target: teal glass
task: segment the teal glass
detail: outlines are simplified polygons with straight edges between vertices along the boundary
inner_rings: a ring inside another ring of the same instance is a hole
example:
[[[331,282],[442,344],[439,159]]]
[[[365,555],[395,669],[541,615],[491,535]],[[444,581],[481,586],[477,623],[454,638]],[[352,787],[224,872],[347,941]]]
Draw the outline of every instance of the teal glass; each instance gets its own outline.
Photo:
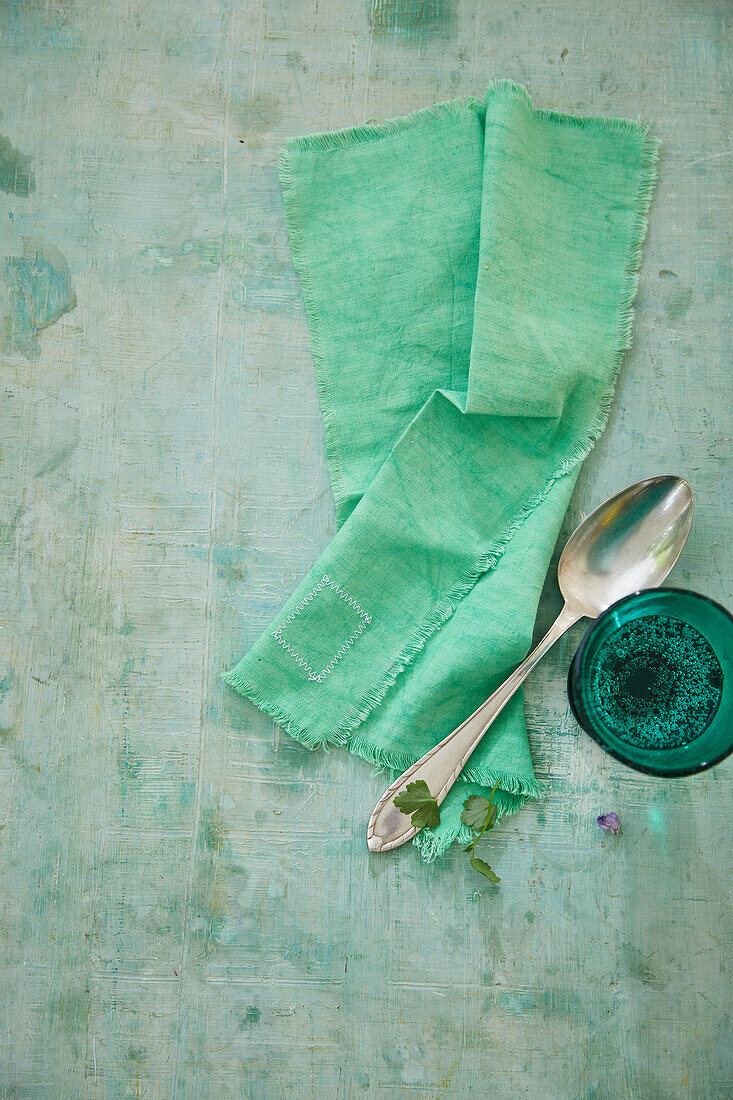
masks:
[[[568,691],[571,707],[581,727],[609,753],[633,769],[659,776],[669,777],[693,774],[715,765],[733,751],[733,618],[724,607],[699,594],[679,589],[668,588],[640,591],[619,601],[595,620],[583,639],[571,665],[568,678]]]

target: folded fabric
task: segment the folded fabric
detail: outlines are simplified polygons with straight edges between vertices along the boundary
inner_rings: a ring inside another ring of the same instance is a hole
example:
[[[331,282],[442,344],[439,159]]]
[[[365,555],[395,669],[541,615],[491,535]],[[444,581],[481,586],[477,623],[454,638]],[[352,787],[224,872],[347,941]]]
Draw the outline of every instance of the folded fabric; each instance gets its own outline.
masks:
[[[653,188],[656,145],[642,126],[625,120],[576,117],[534,107],[524,88],[505,81],[490,87],[485,101],[466,99],[443,103],[391,122],[290,140],[280,162],[292,257],[301,280],[315,361],[339,531],[273,623],[225,679],[307,746],[337,744],[397,775],[447,734],[501,683],[528,650],[541,587],[582,460],[604,427],[619,361],[630,340],[633,301],[647,210]],[[440,825],[415,837],[426,859],[436,858],[454,839],[470,839],[460,819],[462,801],[500,781],[496,799],[503,814],[538,793],[529,751],[522,702],[518,695],[501,715],[443,804]],[[360,827],[372,809],[365,795]]]

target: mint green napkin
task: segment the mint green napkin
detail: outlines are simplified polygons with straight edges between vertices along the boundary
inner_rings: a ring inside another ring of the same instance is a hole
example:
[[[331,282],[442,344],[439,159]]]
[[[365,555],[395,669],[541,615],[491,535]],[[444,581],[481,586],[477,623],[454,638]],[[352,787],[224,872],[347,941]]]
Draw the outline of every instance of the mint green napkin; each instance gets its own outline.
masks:
[[[640,125],[622,120],[583,118],[535,109],[523,88],[505,81],[490,87],[485,102],[469,99],[439,104],[402,119],[289,141],[280,165],[292,254],[306,301],[339,531],[278,616],[225,679],[308,747],[337,744],[397,775],[448,733],[502,682],[527,651],[542,584],[581,462],[603,429],[620,360],[629,340],[640,251],[653,184],[656,145]],[[415,837],[426,859],[436,858],[454,839],[469,839],[459,816],[464,798],[499,783],[500,812],[512,811],[538,792],[529,752],[521,698],[517,695],[488,734],[443,805],[440,826]],[[364,827],[371,809],[371,785],[357,816]]]

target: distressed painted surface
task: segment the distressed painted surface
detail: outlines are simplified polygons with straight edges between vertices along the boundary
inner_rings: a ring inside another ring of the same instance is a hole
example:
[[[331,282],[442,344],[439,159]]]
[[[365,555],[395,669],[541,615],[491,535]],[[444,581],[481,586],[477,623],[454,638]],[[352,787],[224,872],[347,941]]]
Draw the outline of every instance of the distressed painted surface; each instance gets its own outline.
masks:
[[[279,0],[258,4],[231,0],[7,0],[0,8],[3,85],[0,151],[0,348],[3,352],[0,523],[0,1097],[96,1097],[525,1097],[552,1100],[731,1096],[731,762],[697,779],[662,782],[629,773],[581,736],[568,712],[562,681],[580,629],[552,654],[526,691],[535,762],[549,795],[495,831],[490,860],[503,878],[500,889],[485,888],[459,851],[427,868],[412,850],[368,858],[363,825],[384,781],[341,752],[311,755],[220,684],[219,675],[267,623],[334,530],[303,305],[290,261],[276,176],[276,151],[288,135],[395,115],[508,76],[527,83],[538,104],[649,119],[664,143],[638,302],[635,346],[625,365],[609,430],[585,466],[566,527],[617,487],[653,471],[681,471],[697,490],[696,526],[675,579],[731,605],[731,193],[729,5],[725,0],[559,0],[551,5],[454,0]],[[599,832],[595,815],[615,809],[624,824],[620,839]],[[547,626],[560,602],[549,580],[538,626]]]

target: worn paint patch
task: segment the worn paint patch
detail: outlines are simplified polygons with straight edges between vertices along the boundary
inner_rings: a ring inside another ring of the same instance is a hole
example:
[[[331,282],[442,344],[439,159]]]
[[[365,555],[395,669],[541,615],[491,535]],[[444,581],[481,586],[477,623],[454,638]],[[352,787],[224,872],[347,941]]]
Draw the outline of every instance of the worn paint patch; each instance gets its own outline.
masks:
[[[228,892],[224,884],[230,847],[226,837],[226,827],[217,797],[209,790],[203,796],[197,840],[196,871],[192,886],[189,907],[191,932],[198,942],[201,957],[206,958],[219,946],[229,941],[233,933],[227,926],[228,914]]]
[[[141,251],[141,256],[152,261],[154,263],[165,267],[169,267],[173,265],[173,259],[159,248],[155,247],[147,247]]]
[[[551,1011],[558,1011],[571,1013],[579,1009],[579,1003],[576,997],[559,992],[554,992],[546,989],[540,990],[523,989],[519,990],[508,990],[500,992],[496,1000],[497,1006],[510,1013],[522,1016],[532,1012],[538,1012],[544,1015]]]
[[[26,198],[35,188],[35,181],[30,165],[32,159],[13,146],[9,139],[0,134],[0,190]]]
[[[247,553],[246,548],[240,546],[220,545],[212,547],[210,552],[208,547],[192,544],[189,548],[191,553],[202,560],[207,561],[211,552],[211,560],[220,578],[239,582],[245,579],[247,572],[246,557]]]
[[[14,669],[10,669],[0,680],[0,700],[5,697],[5,696],[14,684],[16,677]]]
[[[261,1017],[261,1011],[256,1005],[248,1005],[245,1014],[240,1020],[239,1025],[239,1030],[241,1031],[258,1023]]]
[[[55,248],[27,245],[22,256],[11,256],[6,260],[5,273],[7,282],[5,308],[2,320],[5,348],[8,353],[18,352],[30,359],[39,357],[41,348],[37,337],[40,332],[54,323],[64,314],[74,309],[77,303],[67,262],[63,255]]]
[[[671,269],[664,268],[659,271],[659,278],[664,280],[665,295],[663,305],[664,310],[669,320],[675,322],[679,320],[686,314],[692,303],[694,296],[692,289],[681,283],[678,274]]]
[[[74,441],[57,449],[36,471],[36,478],[42,478],[51,475],[68,462],[73,455],[78,445],[77,441]]]
[[[625,943],[622,948],[622,956],[627,973],[651,988],[658,992],[663,990],[668,984],[668,979],[653,968],[654,952],[646,956],[634,945]]]
[[[431,36],[448,32],[451,25],[453,14],[449,0],[375,0],[370,6],[371,26],[376,33],[399,35],[409,37]]]
[[[89,993],[86,989],[82,990],[67,989],[49,1003],[50,1012],[55,1025],[67,1033],[77,1033],[86,1030],[88,1023],[90,1000]]]
[[[0,737],[9,736],[15,732],[17,701],[14,697],[16,694],[13,690],[17,678],[14,668],[9,668],[0,679]]]
[[[665,311],[669,319],[674,322],[680,320],[687,312],[693,300],[693,292],[691,288],[683,286],[673,286],[668,294],[664,304]]]
[[[225,828],[223,818],[218,808],[214,806],[204,807],[201,816],[201,839],[204,846],[208,851],[217,853],[221,851],[224,842]]]
[[[189,257],[198,264],[202,270],[215,269],[222,265],[227,266],[234,263],[241,262],[244,256],[244,242],[242,238],[227,234],[223,237],[214,237],[194,240],[188,239],[182,243],[180,253],[182,257]]]
[[[137,779],[140,775],[142,767],[141,761],[129,756],[126,754],[120,754],[118,761],[118,767],[123,780],[130,780]]]
[[[234,135],[240,138],[247,137],[251,139],[254,135],[271,130],[281,118],[281,110],[279,101],[275,95],[265,92],[259,92],[251,95],[241,102],[237,102],[236,96],[231,105],[231,128]]]
[[[244,256],[244,240],[240,237],[225,235],[223,239],[219,236],[203,239],[185,239],[179,248],[172,246],[167,248],[158,246],[150,246],[140,250],[140,256],[148,269],[152,271],[159,267],[168,268],[179,262],[186,262],[190,265],[195,263],[203,271],[215,270],[222,266],[242,263]]]

